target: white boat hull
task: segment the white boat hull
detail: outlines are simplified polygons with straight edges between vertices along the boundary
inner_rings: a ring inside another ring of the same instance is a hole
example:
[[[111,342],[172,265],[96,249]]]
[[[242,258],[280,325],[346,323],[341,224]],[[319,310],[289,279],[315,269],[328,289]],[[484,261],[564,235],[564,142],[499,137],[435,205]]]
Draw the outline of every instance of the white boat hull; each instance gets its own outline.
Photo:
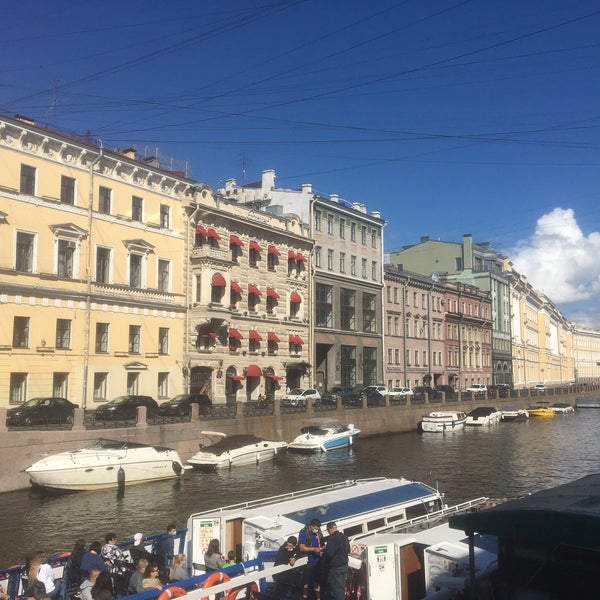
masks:
[[[115,488],[123,486],[181,477],[185,469],[176,451],[165,448],[157,449],[150,446],[135,449],[94,451],[86,449],[52,455],[38,461],[26,469],[33,485],[45,488],[69,491],[80,491]]]
[[[464,429],[467,418],[465,413],[457,413],[435,412],[427,416],[424,416],[419,424],[418,429],[423,432],[436,433],[442,433],[462,430]]]
[[[350,447],[355,443],[360,433],[360,429],[355,428],[352,424],[347,427],[336,426],[326,426],[321,429],[319,427],[307,428],[289,444],[288,449],[292,451],[311,453],[322,452],[339,448]]]
[[[286,442],[261,441],[261,442],[224,452],[219,454],[210,453],[210,447],[197,453],[187,461],[192,467],[207,469],[216,469],[257,464],[274,459],[276,454],[287,447]]]

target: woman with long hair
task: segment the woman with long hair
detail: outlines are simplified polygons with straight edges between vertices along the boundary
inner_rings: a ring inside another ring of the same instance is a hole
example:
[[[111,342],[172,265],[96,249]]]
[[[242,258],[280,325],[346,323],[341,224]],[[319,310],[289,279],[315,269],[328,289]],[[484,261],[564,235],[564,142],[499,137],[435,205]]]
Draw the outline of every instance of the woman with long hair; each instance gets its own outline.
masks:
[[[65,582],[61,580],[55,580],[52,567],[48,564],[46,554],[42,551],[36,551],[30,561],[28,575],[28,589],[33,591],[32,595],[35,597],[35,589],[40,590],[40,584],[43,584],[44,590],[41,595],[45,595],[58,600],[67,600],[67,592]]]
[[[160,579],[160,568],[157,563],[153,562],[148,564],[145,570],[144,577],[142,581],[142,587],[145,589],[155,588],[159,589],[162,587],[162,583]]]
[[[190,576],[188,572],[187,565],[187,558],[185,554],[179,553],[181,554],[176,554],[173,558],[169,573],[170,581],[181,581],[189,578]]]
[[[205,567],[207,572],[212,571],[219,570],[223,568],[226,561],[225,560],[220,551],[220,544],[218,539],[212,539],[209,543],[207,550],[204,557]]]

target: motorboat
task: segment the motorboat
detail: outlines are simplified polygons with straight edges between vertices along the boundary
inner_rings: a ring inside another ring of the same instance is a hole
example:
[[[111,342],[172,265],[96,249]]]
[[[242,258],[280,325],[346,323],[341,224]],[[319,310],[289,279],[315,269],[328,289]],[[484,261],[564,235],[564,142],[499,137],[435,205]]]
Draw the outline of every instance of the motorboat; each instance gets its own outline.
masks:
[[[496,407],[477,407],[468,413],[466,423],[467,426],[488,426],[499,423],[501,413]]]
[[[360,433],[360,429],[356,428],[353,424],[343,425],[335,423],[324,423],[320,424],[312,424],[301,428],[301,434],[294,439],[288,446],[289,451],[307,452],[309,453],[324,452],[333,449],[352,446],[356,442],[357,438]]]
[[[562,402],[552,403],[549,408],[556,414],[569,414],[575,412],[573,406],[567,403]]]
[[[509,407],[501,411],[500,422],[518,422],[527,421],[529,418],[529,414],[527,410],[516,407]]]
[[[51,489],[73,491],[80,491],[113,488],[117,488],[121,486],[182,477],[185,468],[177,452],[172,448],[101,438],[82,449],[50,455],[36,462],[25,470],[34,486]]]
[[[537,417],[554,417],[555,413],[549,406],[549,402],[539,402],[532,406],[527,409],[530,416]]]
[[[455,431],[464,429],[467,418],[466,413],[458,411],[437,411],[422,417],[422,419],[418,424],[416,429],[420,432],[444,432]]]
[[[273,459],[277,453],[287,447],[287,443],[282,441],[269,441],[249,434],[233,435],[229,436],[220,432],[201,431],[200,450],[186,462],[195,468],[208,470],[255,464]]]

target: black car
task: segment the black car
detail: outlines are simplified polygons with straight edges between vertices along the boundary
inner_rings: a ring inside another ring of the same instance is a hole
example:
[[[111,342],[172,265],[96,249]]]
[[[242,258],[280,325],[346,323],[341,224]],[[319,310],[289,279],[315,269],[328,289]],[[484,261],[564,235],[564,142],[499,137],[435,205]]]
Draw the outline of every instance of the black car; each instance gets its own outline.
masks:
[[[147,416],[154,416],[158,414],[159,410],[158,403],[152,398],[148,396],[138,395],[126,395],[117,397],[109,402],[98,407],[95,411],[95,419],[106,420],[118,420],[137,419],[137,406],[145,406],[147,409]]]
[[[31,399],[17,407],[7,410],[6,423],[8,426],[31,425],[39,425],[51,423],[62,423],[73,424],[74,411],[77,405],[63,398],[57,397],[41,397]]]
[[[511,386],[508,384],[498,384],[497,386],[498,396],[502,398],[506,398],[510,396]]]
[[[338,400],[344,405],[344,402],[349,400],[359,398],[356,391],[353,387],[335,386],[322,396],[320,403],[323,405],[337,406]]]
[[[442,384],[435,387],[435,391],[444,393],[446,399],[451,399],[455,397],[457,392],[456,391],[451,385],[446,384]]]
[[[199,408],[199,414],[204,415],[210,414],[212,409],[212,400],[205,394],[181,394],[163,403],[159,407],[159,414],[166,416],[189,416],[191,413],[191,404],[198,404]]]

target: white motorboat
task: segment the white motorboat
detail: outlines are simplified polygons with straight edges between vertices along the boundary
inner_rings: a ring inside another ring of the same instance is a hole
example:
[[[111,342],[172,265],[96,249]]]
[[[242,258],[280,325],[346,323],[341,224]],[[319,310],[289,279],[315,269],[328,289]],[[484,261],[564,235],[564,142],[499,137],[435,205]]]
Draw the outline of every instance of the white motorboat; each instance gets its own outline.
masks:
[[[499,423],[501,414],[501,411],[494,407],[477,407],[468,413],[466,423],[467,426],[490,426]]]
[[[574,413],[574,408],[570,404],[562,402],[558,402],[548,406],[552,411],[557,414],[570,414]]]
[[[529,413],[526,409],[522,409],[517,407],[509,407],[502,410],[500,420],[502,422],[518,422],[527,421],[529,418]]]
[[[177,452],[171,448],[107,439],[100,439],[82,449],[50,455],[36,462],[25,470],[34,486],[58,490],[79,491],[122,487],[120,486],[181,477],[185,468]]]
[[[352,423],[345,426],[334,423],[324,423],[322,424],[312,424],[302,428],[301,433],[289,444],[288,448],[290,451],[309,452],[325,452],[332,449],[352,446],[360,433],[360,429],[356,428]]]
[[[204,469],[213,469],[256,464],[273,459],[276,454],[287,447],[287,442],[270,441],[251,435],[234,435],[228,436],[224,433],[203,431],[201,435],[200,450],[186,462],[195,468]]]
[[[417,430],[421,432],[447,432],[460,430],[464,429],[467,418],[467,416],[464,412],[456,411],[436,411],[424,416],[417,426]]]

